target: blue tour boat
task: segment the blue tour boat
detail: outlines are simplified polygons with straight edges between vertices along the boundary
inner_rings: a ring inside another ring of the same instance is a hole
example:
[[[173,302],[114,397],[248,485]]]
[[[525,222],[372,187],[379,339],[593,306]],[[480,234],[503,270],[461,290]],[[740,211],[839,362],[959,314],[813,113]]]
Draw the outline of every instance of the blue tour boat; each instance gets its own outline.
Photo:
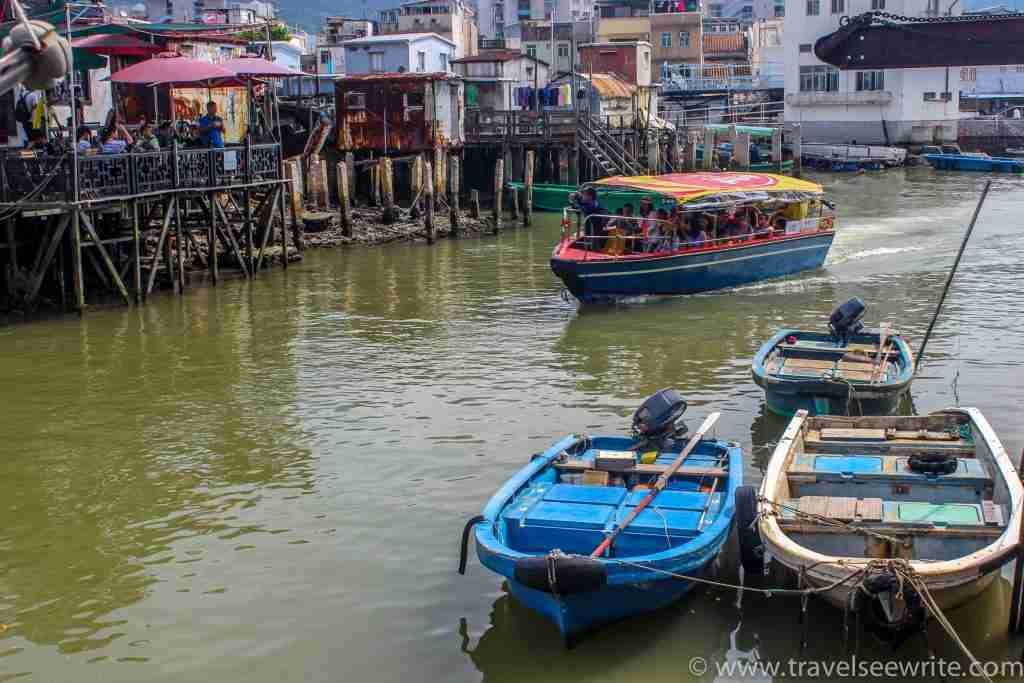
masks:
[[[662,213],[661,218],[619,216],[593,211],[585,217],[576,212],[578,223],[573,230],[570,218],[575,209],[565,209],[562,238],[551,256],[551,268],[575,297],[583,302],[613,300],[631,296],[687,294],[725,288],[822,267],[834,237],[834,215],[818,184],[774,174],[722,172],[669,174],[660,176],[611,177],[583,186],[595,190],[599,206],[602,191],[627,189],[645,193]],[[703,236],[695,239],[685,236],[686,224],[704,225]],[[649,238],[648,231],[669,235],[658,242]],[[735,230],[741,219],[745,228]]]
[[[733,518],[735,489],[742,484],[742,455],[737,444],[704,437],[718,415],[712,414],[692,437],[675,424],[687,404],[670,388],[649,398],[634,417],[634,439],[614,436],[567,436],[536,456],[495,493],[480,516],[470,521],[463,536],[463,556],[459,571],[464,571],[466,544],[472,530],[480,563],[506,578],[513,596],[554,623],[570,646],[576,636],[594,627],[670,605],[693,587],[693,582],[672,575],[697,576],[714,560],[728,537]]]
[[[768,409],[778,414],[790,416],[804,409],[811,415],[884,415],[894,412],[903,396],[908,392],[914,376],[914,358],[908,342],[885,323],[877,330],[865,330],[860,320],[867,308],[856,297],[838,308],[831,316],[829,333],[781,329],[759,348],[752,363],[753,380],[765,390]]]

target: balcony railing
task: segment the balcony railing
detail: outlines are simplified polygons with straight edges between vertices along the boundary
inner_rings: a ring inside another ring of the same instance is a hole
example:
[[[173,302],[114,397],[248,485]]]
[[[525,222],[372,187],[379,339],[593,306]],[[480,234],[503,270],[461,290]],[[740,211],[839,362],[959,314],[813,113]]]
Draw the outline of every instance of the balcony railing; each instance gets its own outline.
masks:
[[[570,139],[576,134],[576,112],[558,112],[554,111],[538,112],[494,110],[468,110],[466,114],[465,129],[466,142],[479,143],[522,140],[533,140]]]
[[[83,154],[78,157],[79,199],[94,199],[142,195],[179,189],[222,188],[262,181],[279,179],[280,146],[276,143],[229,147],[221,149],[203,148],[117,154]],[[71,171],[72,158],[70,154],[26,156],[11,154],[3,157],[0,163],[0,196],[3,202],[22,200],[28,202],[66,201],[74,198],[73,175]]]

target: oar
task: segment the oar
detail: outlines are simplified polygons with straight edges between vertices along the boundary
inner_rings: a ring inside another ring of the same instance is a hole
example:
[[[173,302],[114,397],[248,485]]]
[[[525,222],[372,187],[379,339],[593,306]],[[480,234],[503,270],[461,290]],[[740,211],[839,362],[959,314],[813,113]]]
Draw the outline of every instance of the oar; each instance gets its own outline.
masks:
[[[591,554],[591,558],[598,558],[611,546],[618,534],[631,524],[638,515],[652,502],[659,492],[665,488],[673,474],[677,471],[687,457],[721,416],[718,411],[709,415],[678,456],[664,473],[659,477],[650,493],[639,503],[620,525],[614,528]]]

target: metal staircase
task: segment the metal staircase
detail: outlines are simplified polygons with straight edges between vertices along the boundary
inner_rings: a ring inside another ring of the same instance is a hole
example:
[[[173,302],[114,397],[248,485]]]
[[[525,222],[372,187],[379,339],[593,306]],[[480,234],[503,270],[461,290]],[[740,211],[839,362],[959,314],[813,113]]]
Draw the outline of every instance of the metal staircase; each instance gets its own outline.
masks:
[[[577,135],[580,147],[584,154],[594,162],[605,176],[620,175],[641,175],[647,172],[646,166],[626,150],[606,125],[598,119],[582,112],[577,119]]]

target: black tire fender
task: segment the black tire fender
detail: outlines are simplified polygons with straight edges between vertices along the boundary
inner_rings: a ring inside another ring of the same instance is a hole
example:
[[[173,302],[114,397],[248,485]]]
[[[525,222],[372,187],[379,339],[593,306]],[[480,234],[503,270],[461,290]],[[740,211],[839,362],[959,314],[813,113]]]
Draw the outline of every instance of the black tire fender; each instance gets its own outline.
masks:
[[[746,485],[736,488],[735,497],[737,532],[741,563],[746,573],[753,573],[760,574],[763,570],[763,544],[757,527],[758,515],[757,491],[752,487]]]

